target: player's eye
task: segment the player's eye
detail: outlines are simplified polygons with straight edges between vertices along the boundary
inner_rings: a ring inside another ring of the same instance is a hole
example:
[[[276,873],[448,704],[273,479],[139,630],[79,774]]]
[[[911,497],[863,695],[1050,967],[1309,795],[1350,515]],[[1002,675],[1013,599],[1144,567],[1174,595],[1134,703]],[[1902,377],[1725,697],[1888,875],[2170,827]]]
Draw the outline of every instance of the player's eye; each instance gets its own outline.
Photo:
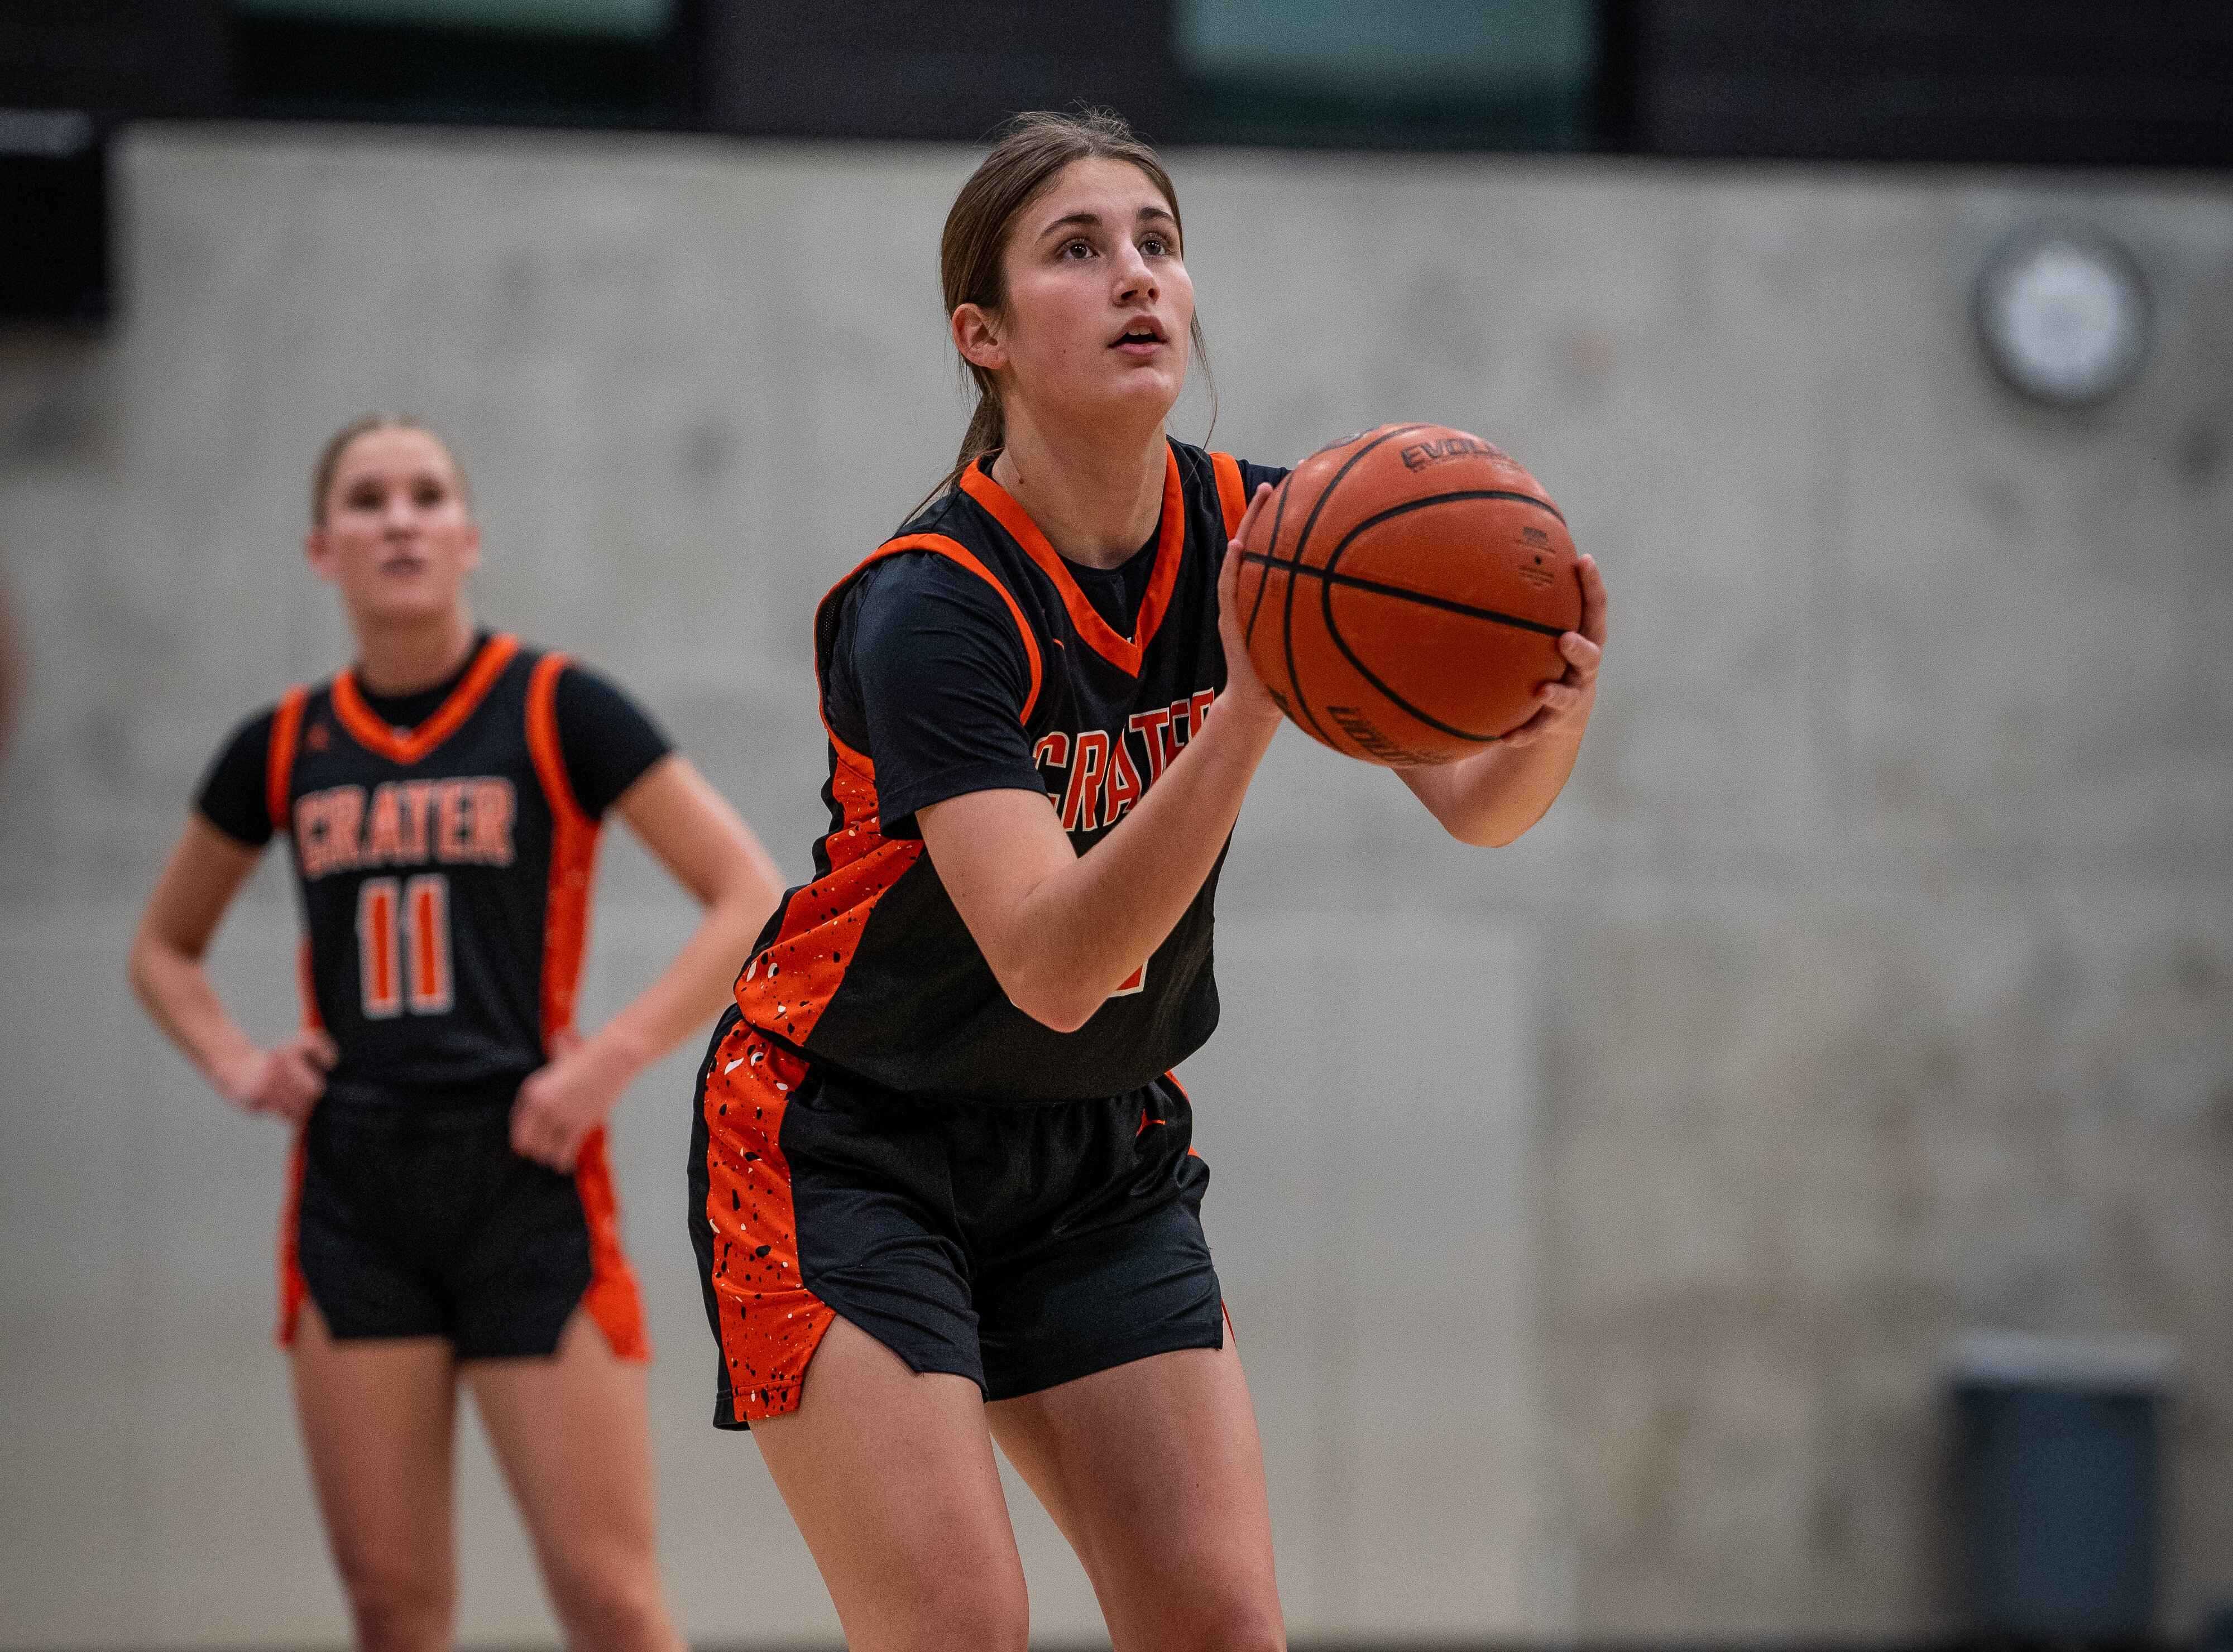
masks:
[[[1094,250],[1090,243],[1082,238],[1075,238],[1063,244],[1058,253],[1058,257],[1073,261],[1082,257],[1089,257],[1093,256]]]
[[[1150,257],[1168,256],[1174,250],[1168,238],[1159,232],[1152,232],[1142,237],[1140,248],[1143,255]]]
[[[413,494],[414,503],[423,509],[431,508],[442,503],[446,496],[446,491],[440,484],[431,481],[422,481],[415,486]]]
[[[382,491],[377,484],[365,483],[353,488],[345,492],[343,503],[346,508],[361,511],[378,511],[382,505]]]

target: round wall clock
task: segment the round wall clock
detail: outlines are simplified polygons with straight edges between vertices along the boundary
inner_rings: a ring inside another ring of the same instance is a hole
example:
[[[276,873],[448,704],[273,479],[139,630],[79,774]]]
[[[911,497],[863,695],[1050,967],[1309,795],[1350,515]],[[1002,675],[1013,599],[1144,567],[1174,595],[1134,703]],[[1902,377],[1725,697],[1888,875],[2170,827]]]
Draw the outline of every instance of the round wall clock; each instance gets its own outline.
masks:
[[[2144,278],[2131,255],[2110,238],[2087,231],[2031,229],[2011,237],[1992,252],[1978,278],[1975,294],[1975,317],[1987,357],[2012,387],[2035,400],[2067,407],[2097,404],[2129,385],[2145,364],[2149,347],[2150,302]]]

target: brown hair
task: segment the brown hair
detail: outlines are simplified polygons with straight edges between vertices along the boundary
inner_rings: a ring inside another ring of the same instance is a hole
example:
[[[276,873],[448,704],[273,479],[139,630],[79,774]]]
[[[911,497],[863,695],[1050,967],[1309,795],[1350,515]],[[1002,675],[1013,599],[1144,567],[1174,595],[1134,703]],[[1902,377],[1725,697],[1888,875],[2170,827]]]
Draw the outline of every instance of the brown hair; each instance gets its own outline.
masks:
[[[413,415],[392,413],[371,413],[351,421],[330,436],[321,449],[314,467],[311,492],[311,520],[314,527],[322,527],[327,518],[327,503],[341,460],[349,446],[360,437],[378,430],[393,429],[416,431],[427,436],[441,446],[456,476],[460,494],[470,502],[470,490],[464,470],[442,434]]]
[[[1072,162],[1088,159],[1110,159],[1135,166],[1157,187],[1169,207],[1183,247],[1184,230],[1175,185],[1156,152],[1114,111],[1088,108],[1074,113],[1036,111],[1016,115],[956,196],[947,219],[941,242],[941,276],[947,315],[967,302],[996,312],[1004,301],[1003,258],[1013,221],[1025,205]],[[955,464],[932,492],[931,498],[951,488],[975,461],[1005,445],[1005,419],[997,384],[988,371],[964,361],[978,398]],[[1206,341],[1197,315],[1189,330],[1195,356],[1208,374]]]

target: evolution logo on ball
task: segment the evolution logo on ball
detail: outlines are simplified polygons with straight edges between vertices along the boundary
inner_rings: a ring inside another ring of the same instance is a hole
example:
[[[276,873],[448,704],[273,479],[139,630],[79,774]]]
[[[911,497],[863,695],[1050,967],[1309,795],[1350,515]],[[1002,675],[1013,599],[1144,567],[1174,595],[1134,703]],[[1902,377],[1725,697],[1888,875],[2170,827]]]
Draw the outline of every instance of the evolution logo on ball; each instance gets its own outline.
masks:
[[[1443,460],[1469,456],[1508,461],[1508,456],[1494,446],[1470,435],[1460,434],[1413,443],[1401,449],[1399,456],[1405,468],[1416,472]]]

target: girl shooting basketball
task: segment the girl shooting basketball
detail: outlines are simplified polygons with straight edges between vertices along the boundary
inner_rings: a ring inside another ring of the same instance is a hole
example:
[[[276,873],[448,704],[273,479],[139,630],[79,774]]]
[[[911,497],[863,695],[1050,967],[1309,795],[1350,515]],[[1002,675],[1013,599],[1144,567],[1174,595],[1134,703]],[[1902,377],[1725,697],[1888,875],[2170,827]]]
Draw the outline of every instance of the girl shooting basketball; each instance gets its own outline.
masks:
[[[409,421],[374,417],[340,432],[316,466],[307,552],[312,569],[338,589],[357,645],[354,667],[250,719],[218,757],[151,900],[131,953],[132,982],[154,1019],[229,1102],[296,1127],[295,1183],[282,1233],[281,1318],[311,1472],[361,1647],[446,1649],[454,1601],[451,1498],[456,1388],[463,1374],[526,1522],[570,1645],[676,1649],[656,1572],[643,1363],[649,1356],[634,1277],[620,1246],[603,1122],[635,1075],[713,1012],[779,888],[771,864],[737,816],[618,690],[560,656],[473,629],[464,588],[479,550],[462,475],[440,440]],[[667,971],[593,1036],[572,1031],[599,819],[614,810],[706,911]],[[200,962],[222,916],[274,832],[289,834],[306,920],[303,1031],[263,1050],[228,1016]]]
[[[1252,668],[1234,616],[1236,570],[1281,474],[1173,442],[1163,431],[1198,336],[1175,192],[1156,156],[1111,117],[1024,116],[961,189],[947,222],[941,261],[953,339],[980,394],[951,484],[824,600],[816,619],[817,670],[830,754],[831,829],[741,977],[701,1073],[691,1223],[721,1357],[716,1422],[751,1427],[857,1649],[1024,1647],[1025,1585],[992,1452],[997,1441],[1077,1550],[1119,1649],[1266,1648],[1284,1642],[1257,1430],[1198,1213],[1208,1172],[1190,1149],[1190,1105],[1167,1070],[1203,1043],[1215,1023],[1210,906],[1231,827],[1282,713]],[[1604,628],[1603,588],[1585,560],[1582,632],[1559,640],[1567,670],[1517,734],[1466,762],[1403,772],[1436,817],[1467,842],[1507,843],[1541,816],[1565,782],[1590,710]]]

